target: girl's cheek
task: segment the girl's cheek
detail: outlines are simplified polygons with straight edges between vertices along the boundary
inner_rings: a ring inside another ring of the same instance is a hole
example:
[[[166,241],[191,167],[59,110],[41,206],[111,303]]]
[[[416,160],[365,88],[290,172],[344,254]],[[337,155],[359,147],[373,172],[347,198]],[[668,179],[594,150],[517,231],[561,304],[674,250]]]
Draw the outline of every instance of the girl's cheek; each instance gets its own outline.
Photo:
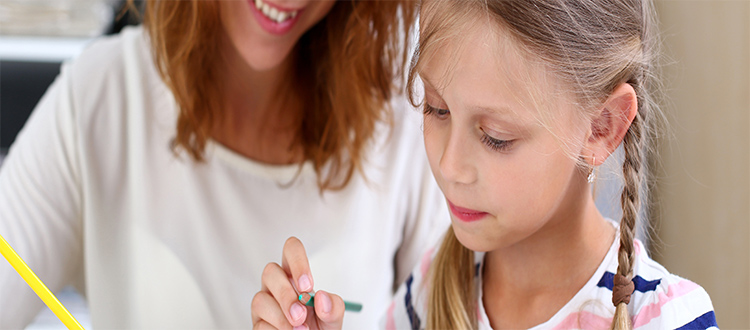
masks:
[[[434,174],[437,167],[440,159],[442,155],[444,144],[443,130],[442,128],[430,125],[425,121],[425,126],[423,131],[424,137],[425,149],[428,159],[430,166]]]

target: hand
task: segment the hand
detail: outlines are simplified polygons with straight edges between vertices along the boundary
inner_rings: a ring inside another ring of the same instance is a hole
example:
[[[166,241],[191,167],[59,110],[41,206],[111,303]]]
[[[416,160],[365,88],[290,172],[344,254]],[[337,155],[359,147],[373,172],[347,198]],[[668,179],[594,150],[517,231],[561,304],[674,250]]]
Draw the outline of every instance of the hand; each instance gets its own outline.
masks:
[[[280,266],[276,263],[269,263],[265,268],[262,275],[262,289],[254,297],[252,303],[252,320],[254,329],[341,329],[344,315],[344,303],[342,297],[322,291],[315,292],[315,308],[306,306],[298,301],[298,297],[301,292],[313,292],[313,281],[306,253],[303,245],[296,237],[290,237],[285,243],[283,250],[282,265]]]

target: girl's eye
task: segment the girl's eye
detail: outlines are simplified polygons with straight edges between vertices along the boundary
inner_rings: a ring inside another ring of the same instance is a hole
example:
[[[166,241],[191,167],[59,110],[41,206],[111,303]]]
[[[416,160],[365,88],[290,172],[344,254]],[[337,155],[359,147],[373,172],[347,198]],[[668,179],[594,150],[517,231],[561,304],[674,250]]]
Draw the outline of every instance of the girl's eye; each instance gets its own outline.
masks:
[[[424,112],[423,110],[424,115],[433,115],[441,119],[445,118],[446,117],[450,114],[450,111],[446,109],[437,108],[432,106],[425,102],[424,105]]]
[[[502,140],[491,137],[487,133],[483,133],[482,138],[481,136],[481,141],[493,150],[499,152],[508,150],[512,144],[513,140]]]

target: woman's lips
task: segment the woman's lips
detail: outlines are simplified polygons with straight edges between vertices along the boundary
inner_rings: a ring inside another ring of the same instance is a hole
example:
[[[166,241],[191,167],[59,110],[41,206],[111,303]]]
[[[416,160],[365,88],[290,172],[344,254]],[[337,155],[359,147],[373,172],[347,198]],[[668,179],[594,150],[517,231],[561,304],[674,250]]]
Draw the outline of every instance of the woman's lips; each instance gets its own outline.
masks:
[[[256,6],[256,0],[248,0],[252,12],[261,27],[268,33],[276,35],[282,35],[290,31],[298,20],[303,9],[293,10],[285,9],[265,1],[263,3],[270,7],[278,8],[277,11],[280,10],[287,12],[296,11],[295,15],[288,18],[282,22],[278,22],[269,18]]]
[[[481,219],[485,217],[488,213],[474,210],[460,207],[453,204],[452,202],[448,201],[449,206],[451,213],[459,219],[466,222],[476,221]]]

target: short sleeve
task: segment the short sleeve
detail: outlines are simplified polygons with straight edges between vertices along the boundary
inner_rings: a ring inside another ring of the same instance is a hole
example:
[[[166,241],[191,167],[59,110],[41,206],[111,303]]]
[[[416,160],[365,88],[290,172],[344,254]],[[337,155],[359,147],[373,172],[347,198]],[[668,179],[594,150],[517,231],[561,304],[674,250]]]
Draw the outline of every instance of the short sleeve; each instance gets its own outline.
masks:
[[[655,290],[649,292],[649,297],[644,299],[633,320],[634,329],[718,329],[713,306],[708,293],[696,283],[673,275],[666,276]]]

